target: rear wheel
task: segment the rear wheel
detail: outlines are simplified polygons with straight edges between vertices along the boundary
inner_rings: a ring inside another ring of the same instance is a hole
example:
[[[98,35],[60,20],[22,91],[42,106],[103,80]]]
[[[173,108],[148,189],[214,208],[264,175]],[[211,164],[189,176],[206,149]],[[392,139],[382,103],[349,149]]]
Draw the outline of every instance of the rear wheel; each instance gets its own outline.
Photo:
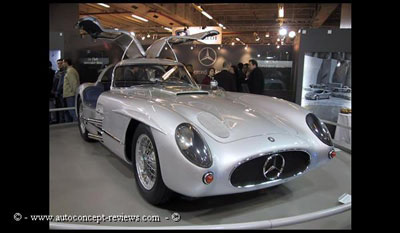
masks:
[[[166,187],[162,179],[160,168],[160,164],[156,147],[150,128],[142,124],[140,124],[135,131],[132,143],[132,162],[136,183],[141,194],[145,200],[154,205],[163,204],[171,199],[173,192]]]
[[[79,98],[78,103],[78,124],[80,133],[83,139],[88,142],[94,142],[97,140],[91,139],[88,136],[88,130],[87,132],[83,117],[83,105],[82,100],[83,99]]]

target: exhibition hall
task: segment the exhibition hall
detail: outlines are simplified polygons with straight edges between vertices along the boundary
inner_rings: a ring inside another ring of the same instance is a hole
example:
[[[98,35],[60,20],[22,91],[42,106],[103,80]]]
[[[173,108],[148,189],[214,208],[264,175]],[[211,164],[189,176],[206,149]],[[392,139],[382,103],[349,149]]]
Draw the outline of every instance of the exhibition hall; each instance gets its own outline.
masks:
[[[173,230],[318,229],[352,229],[351,200],[352,189],[351,150],[351,110],[352,106],[351,57],[351,3],[155,3],[49,3],[49,229]]]

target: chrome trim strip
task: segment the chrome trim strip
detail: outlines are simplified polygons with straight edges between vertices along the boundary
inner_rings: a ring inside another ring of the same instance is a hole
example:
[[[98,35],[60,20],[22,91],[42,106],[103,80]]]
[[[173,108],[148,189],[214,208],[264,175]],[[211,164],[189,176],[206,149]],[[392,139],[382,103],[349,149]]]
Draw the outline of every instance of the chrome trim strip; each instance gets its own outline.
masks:
[[[118,143],[123,144],[120,139],[119,139],[110,133],[103,129],[102,128],[102,132],[104,132],[105,133],[113,139],[117,141]]]
[[[236,164],[236,165],[231,171],[229,177],[229,182],[233,187],[241,189],[244,188],[250,188],[278,182],[279,181],[292,179],[292,178],[302,174],[309,170],[309,167],[311,163],[311,155],[307,150],[301,149],[286,149],[282,150],[279,150],[266,153],[263,153],[256,155],[251,156],[244,160],[243,160]],[[309,163],[306,168],[303,172],[300,172],[290,177],[282,179],[278,179],[257,184],[248,185],[246,186],[236,186],[231,183],[231,177],[234,171],[241,165],[251,160],[256,159],[260,157],[284,152],[293,152],[291,151],[296,151],[305,152],[309,157]]]

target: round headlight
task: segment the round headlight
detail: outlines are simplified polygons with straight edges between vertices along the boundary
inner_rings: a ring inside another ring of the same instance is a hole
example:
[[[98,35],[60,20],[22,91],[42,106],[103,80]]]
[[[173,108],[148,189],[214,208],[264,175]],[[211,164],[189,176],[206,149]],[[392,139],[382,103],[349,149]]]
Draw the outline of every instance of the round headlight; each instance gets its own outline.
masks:
[[[211,153],[206,143],[200,135],[198,131],[191,125],[187,123],[183,123],[177,127],[175,135],[176,141],[179,148],[182,154],[190,161],[196,165],[200,167],[207,168],[211,167],[212,163],[212,158]]]
[[[331,136],[328,129],[325,124],[318,119],[314,114],[311,113],[306,116],[306,122],[309,127],[316,136],[324,143],[329,146],[333,146]]]

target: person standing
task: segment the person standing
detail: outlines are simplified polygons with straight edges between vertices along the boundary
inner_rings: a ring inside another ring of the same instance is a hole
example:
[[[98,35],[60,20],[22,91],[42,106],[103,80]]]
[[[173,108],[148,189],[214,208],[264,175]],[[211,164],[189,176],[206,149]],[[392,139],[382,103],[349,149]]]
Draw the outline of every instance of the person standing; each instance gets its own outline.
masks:
[[[63,90],[63,97],[65,100],[67,107],[74,107],[75,105],[75,94],[78,87],[80,83],[79,76],[79,75],[76,69],[72,66],[72,62],[71,59],[64,59],[64,65],[66,69],[66,72],[64,77]],[[68,114],[66,114],[68,121],[76,121],[77,119],[76,115],[74,110],[68,110]]]
[[[202,84],[206,85],[210,85],[210,83],[213,79],[214,81],[215,69],[213,68],[209,68],[208,71],[207,75],[203,78],[202,83]]]
[[[67,105],[64,104],[63,93],[63,88],[64,78],[66,71],[63,63],[63,59],[58,59],[57,62],[58,69],[55,74],[54,77],[53,89],[53,93],[55,97],[56,104],[55,105],[56,108],[63,108]],[[58,111],[57,114],[57,119],[58,123],[64,123],[65,121],[65,112],[63,111]]]
[[[231,91],[235,92],[237,91],[236,86],[236,78],[235,78],[233,69],[231,66],[231,64],[225,61],[223,64],[223,70],[214,76],[214,79],[218,82],[218,86],[222,87],[223,88],[227,91]]]
[[[263,94],[264,86],[264,79],[263,74],[261,70],[258,66],[258,64],[256,60],[252,59],[250,60],[249,61],[249,68],[250,72],[248,80],[248,85],[250,93],[255,94]]]

